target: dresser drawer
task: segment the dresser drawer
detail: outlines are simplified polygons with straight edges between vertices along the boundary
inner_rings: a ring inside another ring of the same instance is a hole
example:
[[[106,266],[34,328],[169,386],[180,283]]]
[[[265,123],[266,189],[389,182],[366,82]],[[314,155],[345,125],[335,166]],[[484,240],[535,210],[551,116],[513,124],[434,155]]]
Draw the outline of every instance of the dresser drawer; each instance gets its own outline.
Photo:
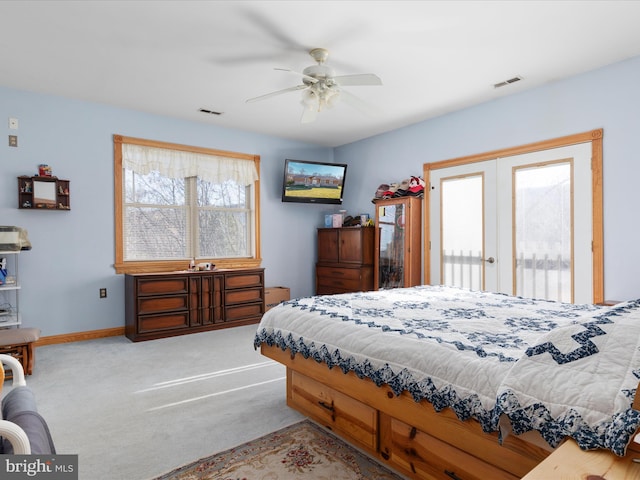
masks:
[[[361,273],[360,269],[356,268],[345,268],[322,266],[316,266],[316,272],[318,277],[346,280],[354,280],[359,281],[361,277]]]
[[[318,285],[316,288],[316,295],[329,295],[347,293],[353,293],[354,289],[343,288],[332,286]]]
[[[290,393],[287,400],[289,405],[300,410],[321,424],[345,436],[353,442],[371,450],[375,450],[377,446],[377,423],[378,416],[376,410],[295,371],[290,371]]]
[[[138,297],[138,314],[142,315],[146,314],[167,312],[185,310],[188,308],[188,295],[177,295],[157,297]]]
[[[344,293],[350,292],[367,291],[373,289],[373,277],[372,268],[367,266],[362,266],[358,268],[350,268],[327,265],[316,265],[316,293],[321,294]]]
[[[228,305],[250,302],[257,302],[262,301],[263,297],[263,288],[248,288],[244,289],[227,291],[225,293],[225,304]]]
[[[356,279],[336,278],[332,277],[318,276],[317,279],[317,288],[319,291],[323,287],[327,287],[333,290],[356,291],[362,290],[361,289],[360,279]]]
[[[154,333],[185,328],[189,326],[189,316],[188,312],[177,312],[172,314],[158,315],[147,315],[138,317],[138,334]]]
[[[227,273],[225,276],[225,289],[243,288],[250,287],[261,287],[263,284],[263,275],[261,271],[257,271],[255,272],[251,272],[239,274],[231,274]]]
[[[185,276],[183,277],[148,278],[137,279],[137,293],[139,296],[146,295],[174,294],[185,293],[188,291],[189,278]]]
[[[392,464],[406,471],[411,472],[419,478],[430,478],[446,480],[456,479],[465,480],[516,480],[520,478],[486,463],[482,460],[415,428],[405,423],[385,415],[381,415],[380,424],[382,435],[380,450],[382,456]]]
[[[349,292],[359,291],[364,289],[362,285],[362,271],[358,268],[344,268],[325,266],[316,266],[316,289],[318,294],[322,294],[323,291],[332,293]]]
[[[259,321],[264,312],[263,307],[263,303],[256,303],[252,304],[238,304],[237,306],[225,307],[225,322],[230,322],[242,320],[252,320]]]

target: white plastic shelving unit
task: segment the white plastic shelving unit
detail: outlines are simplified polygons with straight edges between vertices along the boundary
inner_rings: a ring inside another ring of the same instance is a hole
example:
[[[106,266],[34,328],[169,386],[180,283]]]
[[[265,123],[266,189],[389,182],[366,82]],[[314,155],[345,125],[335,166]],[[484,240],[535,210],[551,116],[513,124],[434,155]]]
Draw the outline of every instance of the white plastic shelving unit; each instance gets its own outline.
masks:
[[[0,328],[18,326],[22,323],[19,306],[19,296],[21,287],[19,281],[19,250],[17,251],[0,251],[0,259],[7,258],[6,266],[7,274],[2,284],[0,284]],[[0,275],[1,280],[3,275]]]

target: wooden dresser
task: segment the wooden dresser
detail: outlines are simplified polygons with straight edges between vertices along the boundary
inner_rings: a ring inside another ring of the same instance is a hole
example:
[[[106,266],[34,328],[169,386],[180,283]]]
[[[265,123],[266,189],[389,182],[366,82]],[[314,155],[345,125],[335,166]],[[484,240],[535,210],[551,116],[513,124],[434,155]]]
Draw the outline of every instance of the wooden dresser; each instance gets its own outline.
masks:
[[[316,288],[316,294],[321,295],[373,290],[373,274],[375,229],[370,227],[344,227],[340,228],[319,228],[317,239]]]
[[[265,311],[264,292],[264,269],[260,268],[250,269],[231,269],[195,272],[184,271],[178,272],[143,274],[125,274],[125,335],[133,341],[147,340],[249,324],[258,323]]]

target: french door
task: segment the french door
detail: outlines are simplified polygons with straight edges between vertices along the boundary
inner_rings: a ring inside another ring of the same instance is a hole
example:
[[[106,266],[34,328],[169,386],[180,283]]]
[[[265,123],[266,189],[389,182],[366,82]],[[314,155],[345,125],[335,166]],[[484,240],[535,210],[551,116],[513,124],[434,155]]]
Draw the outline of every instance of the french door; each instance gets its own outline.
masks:
[[[431,170],[429,199],[430,265],[430,283],[506,293],[519,296],[580,303],[593,303],[592,214],[591,142],[573,145]]]

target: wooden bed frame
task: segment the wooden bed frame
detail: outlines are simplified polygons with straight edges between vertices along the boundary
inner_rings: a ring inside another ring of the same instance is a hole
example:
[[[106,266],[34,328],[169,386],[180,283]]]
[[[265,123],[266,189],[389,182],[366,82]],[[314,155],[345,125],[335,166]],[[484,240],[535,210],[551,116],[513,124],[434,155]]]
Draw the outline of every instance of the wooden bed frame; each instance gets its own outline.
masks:
[[[378,388],[371,380],[359,378],[352,372],[345,374],[338,368],[329,369],[326,365],[263,343],[261,353],[287,367],[287,405],[328,428],[401,473],[413,479],[442,480],[513,480],[520,479],[547,457],[553,451],[542,443],[528,441],[511,434],[500,445],[497,433],[485,433],[476,420],[461,422],[449,408],[437,413],[427,401],[417,402],[406,392],[397,397],[387,385]]]

